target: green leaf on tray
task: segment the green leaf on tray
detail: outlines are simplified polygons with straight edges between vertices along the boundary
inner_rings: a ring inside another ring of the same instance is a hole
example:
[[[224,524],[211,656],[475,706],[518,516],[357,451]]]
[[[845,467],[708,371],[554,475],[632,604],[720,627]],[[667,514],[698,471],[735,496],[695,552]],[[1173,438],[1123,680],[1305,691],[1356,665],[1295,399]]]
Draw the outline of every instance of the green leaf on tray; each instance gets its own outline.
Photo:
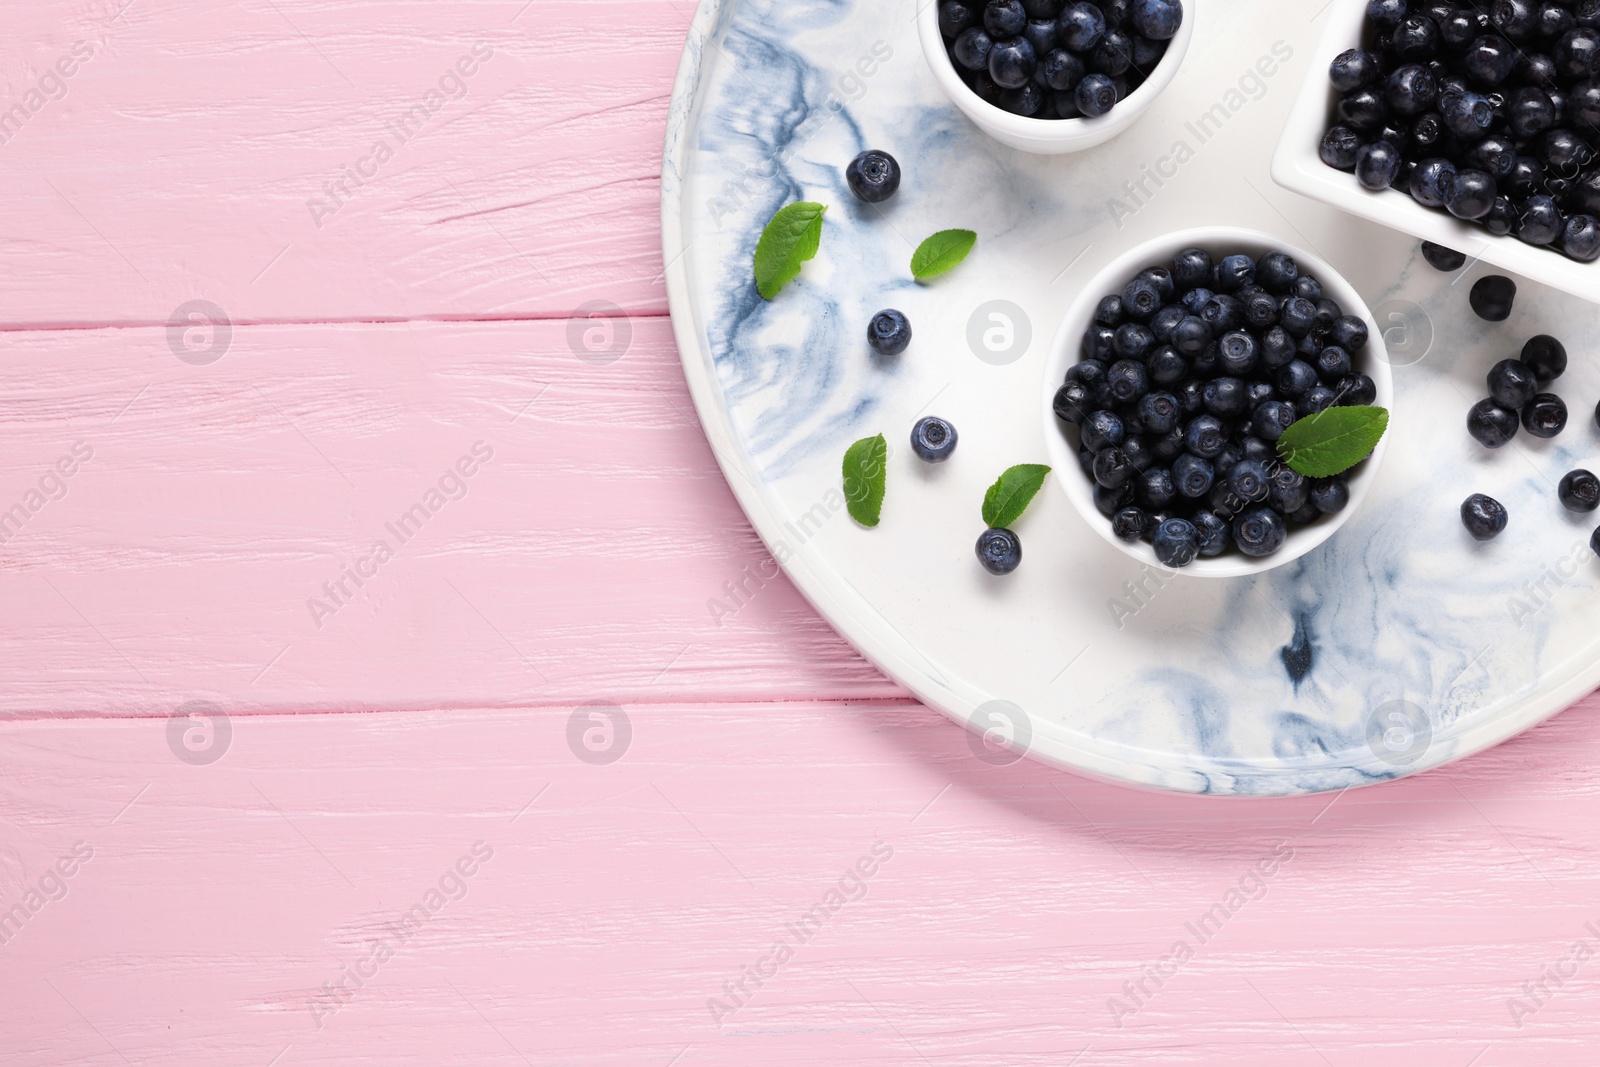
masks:
[[[879,523],[882,504],[885,497],[887,449],[885,438],[880,434],[856,442],[846,451],[843,462],[843,487],[849,513],[860,525],[874,527]]]
[[[1021,516],[1041,487],[1051,470],[1050,466],[1035,464],[1025,464],[1012,467],[1005,471],[986,493],[982,511],[983,522],[989,527],[1007,528]]]
[[[823,218],[827,206],[810,202],[796,202],[781,208],[768,223],[758,242],[754,257],[754,276],[759,293],[765,300],[772,300],[785,284],[799,275],[803,263],[813,258],[819,250]]]
[[[1385,408],[1366,406],[1339,406],[1301,418],[1284,431],[1277,443],[1278,452],[1291,469],[1306,477],[1325,478],[1342,473],[1370,456],[1387,430],[1390,414]]]
[[[914,253],[911,260],[911,271],[915,279],[919,281],[946,273],[962,262],[974,247],[977,236],[972,230],[952,229],[938,232],[924,240]]]

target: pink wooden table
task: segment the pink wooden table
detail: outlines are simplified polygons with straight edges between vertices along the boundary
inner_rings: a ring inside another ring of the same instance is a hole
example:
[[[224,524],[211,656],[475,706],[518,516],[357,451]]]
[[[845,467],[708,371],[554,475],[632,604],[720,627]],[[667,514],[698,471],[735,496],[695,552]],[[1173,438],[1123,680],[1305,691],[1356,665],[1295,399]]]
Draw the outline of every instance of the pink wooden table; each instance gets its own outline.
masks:
[[[998,769],[971,758],[965,734],[863,663],[781,579],[720,619],[709,604],[764,553],[723,482],[689,405],[665,313],[657,208],[659,144],[689,1],[87,0],[12,6],[1,56],[0,163],[8,208],[0,255],[0,515],[0,716],[0,1062],[10,1065],[1018,1064],[1592,1064],[1600,1060],[1600,728],[1591,702],[1492,752],[1423,778],[1336,797],[1224,804],[1133,793],[1023,763]]]

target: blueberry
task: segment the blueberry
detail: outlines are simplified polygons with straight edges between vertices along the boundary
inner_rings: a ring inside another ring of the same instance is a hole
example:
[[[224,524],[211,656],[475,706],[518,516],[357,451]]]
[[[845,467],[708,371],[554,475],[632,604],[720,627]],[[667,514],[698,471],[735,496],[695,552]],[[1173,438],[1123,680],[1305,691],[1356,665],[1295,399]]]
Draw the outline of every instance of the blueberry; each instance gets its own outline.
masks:
[[[1030,19],[1022,32],[1022,36],[1030,42],[1036,55],[1041,63],[1047,59],[1051,52],[1058,49],[1058,37],[1055,19]]]
[[[1334,387],[1336,406],[1371,406],[1376,400],[1376,384],[1371,377],[1363,373],[1353,373],[1340,380]]]
[[[1331,337],[1332,342],[1352,354],[1364,349],[1369,339],[1369,329],[1366,322],[1356,316],[1341,316],[1334,322]]]
[[[1152,278],[1141,275],[1129,282],[1122,294],[1122,302],[1125,313],[1129,318],[1142,322],[1148,322],[1164,303],[1161,293],[1159,282]]]
[[[874,350],[883,355],[891,356],[901,354],[908,346],[912,337],[911,327],[905,315],[898,310],[888,309],[876,314],[870,322],[867,331],[868,342]]]
[[[1506,508],[1498,501],[1482,493],[1469,496],[1461,506],[1462,523],[1473,538],[1481,542],[1492,540],[1506,529],[1509,517]]]
[[[1092,3],[1074,2],[1066,5],[1059,16],[1058,33],[1061,40],[1069,49],[1080,54],[1092,51],[1106,32],[1107,24],[1101,8]]]
[[[1243,326],[1243,305],[1231,295],[1219,292],[1213,295],[1202,309],[1201,317],[1211,328],[1214,334],[1218,335]]]
[[[1471,41],[1456,63],[1470,81],[1483,88],[1494,88],[1504,82],[1516,65],[1518,52],[1507,40],[1495,34],[1486,34]]]
[[[1469,295],[1469,302],[1473,310],[1480,318],[1493,322],[1503,321],[1509,317],[1513,308],[1516,292],[1516,285],[1510,278],[1498,275],[1488,275],[1478,280],[1473,286]]]
[[[1195,499],[1203,497],[1211,491],[1215,480],[1215,469],[1211,461],[1189,454],[1182,454],[1173,462],[1172,475],[1177,492],[1184,497]]]
[[[1175,427],[1172,431],[1155,439],[1151,445],[1151,453],[1158,461],[1171,461],[1181,454],[1186,446],[1186,436],[1183,429]]]
[[[1580,262],[1591,262],[1600,257],[1600,224],[1592,215],[1580,213],[1570,216],[1567,220],[1560,239],[1561,250],[1570,258]]]
[[[1329,74],[1332,85],[1339,93],[1346,93],[1372,84],[1380,77],[1380,59],[1372,53],[1361,49],[1349,49],[1337,55],[1330,65]]]
[[[1592,78],[1600,69],[1600,31],[1588,26],[1579,26],[1567,32],[1556,43],[1550,53],[1558,73],[1568,78],[1579,79]]]
[[[1109,295],[1099,300],[1093,318],[1094,324],[1114,328],[1122,324],[1124,320],[1124,314],[1120,295]]]
[[[1521,420],[1523,428],[1530,434],[1538,438],[1547,439],[1557,436],[1564,430],[1568,420],[1568,410],[1563,400],[1555,394],[1542,393],[1535,396],[1531,402],[1523,409]]]
[[[1389,74],[1384,87],[1385,100],[1392,113],[1404,116],[1416,116],[1428,111],[1434,104],[1438,96],[1437,82],[1430,70],[1421,64],[1411,63],[1399,67]]]
[[[958,63],[969,71],[982,71],[987,77],[989,56],[994,46],[994,40],[981,28],[975,26],[962,32],[952,47],[952,55]]]
[[[1138,474],[1135,487],[1137,500],[1144,506],[1151,510],[1158,511],[1165,509],[1176,499],[1177,492],[1172,473],[1168,468],[1154,466]]]
[[[990,528],[985,530],[978,540],[976,546],[977,557],[988,572],[994,575],[1004,575],[1012,573],[1020,564],[1022,555],[1020,541],[1015,533],[1007,529]]]
[[[1120,404],[1133,403],[1148,390],[1148,378],[1145,365],[1130,358],[1115,363],[1108,369],[1107,382],[1114,398]]]
[[[1227,440],[1227,433],[1221,421],[1212,415],[1200,415],[1191,420],[1184,432],[1184,445],[1189,452],[1201,458],[1214,458],[1220,454]]]
[[[1232,377],[1220,377],[1205,383],[1203,395],[1206,411],[1222,419],[1231,421],[1236,420],[1250,410],[1249,396],[1245,383],[1240,379]]]
[[[1441,38],[1436,23],[1424,15],[1409,15],[1396,25],[1389,39],[1389,49],[1394,56],[1402,60],[1427,60],[1433,58],[1440,48]]]
[[[1258,288],[1242,301],[1244,306],[1244,318],[1246,323],[1258,331],[1267,329],[1277,324],[1279,317],[1279,301],[1271,293]]]
[[[1458,170],[1453,190],[1446,201],[1446,209],[1456,217],[1468,220],[1478,219],[1488,214],[1493,205],[1497,192],[1495,179],[1484,171],[1472,169]]]
[[[918,457],[929,463],[939,463],[947,460],[956,448],[958,436],[954,427],[946,420],[930,416],[917,421],[911,432],[911,447]]]
[[[1535,194],[1522,201],[1517,210],[1516,236],[1526,243],[1537,246],[1547,246],[1553,244],[1562,234],[1564,220],[1560,209],[1552,197],[1542,194]]]
[[[1156,340],[1155,335],[1150,327],[1142,323],[1125,323],[1116,330],[1113,341],[1113,351],[1120,359],[1142,361],[1155,346]]]
[[[1192,357],[1203,351],[1213,338],[1212,328],[1205,320],[1197,316],[1191,315],[1182,319],[1173,331],[1172,344],[1178,353]]]
[[[1509,197],[1503,195],[1497,196],[1489,212],[1478,221],[1491,233],[1498,236],[1509,234],[1515,226],[1517,219],[1516,212]]]
[[[858,199],[868,203],[880,203],[892,197],[899,187],[901,179],[901,170],[894,157],[882,151],[868,150],[857,155],[846,168],[846,179],[851,190]]]
[[[1453,196],[1458,172],[1454,164],[1449,160],[1435,157],[1421,161],[1412,173],[1409,188],[1410,195],[1420,204],[1426,207],[1442,207]]]
[[[1098,117],[1109,112],[1117,102],[1117,91],[1110,78],[1103,74],[1097,73],[1086,75],[1078,84],[1075,91],[1076,103],[1083,116],[1090,118]]]
[[[1292,410],[1296,416],[1303,417],[1323,411],[1338,404],[1340,397],[1333,389],[1326,386],[1316,385],[1294,403]]]
[[[1321,514],[1337,514],[1347,506],[1349,501],[1349,491],[1347,483],[1341,478],[1313,479],[1309,485],[1308,500]]]
[[[1294,284],[1293,294],[1303,299],[1309,300],[1314,302],[1322,298],[1323,294],[1320,282],[1312,276],[1302,274]]]
[[[1367,7],[1367,20],[1377,28],[1392,30],[1407,14],[1407,0],[1369,0]]]
[[[1097,484],[1108,489],[1117,489],[1129,483],[1138,472],[1122,449],[1111,447],[1096,452],[1093,464],[1093,476]]]
[[[1251,426],[1254,433],[1262,439],[1269,442],[1276,442],[1285,430],[1296,421],[1296,409],[1291,405],[1279,400],[1270,400],[1256,406],[1252,415]]]
[[[1219,343],[1219,361],[1222,367],[1228,374],[1242,377],[1254,370],[1259,360],[1259,351],[1255,338],[1249,333],[1237,330],[1224,334]]]
[[[1087,65],[1091,71],[1114,78],[1124,75],[1131,68],[1133,46],[1131,37],[1121,29],[1109,29],[1089,55]]]
[[[1136,412],[1146,432],[1160,436],[1169,433],[1176,425],[1180,411],[1178,399],[1169,393],[1157,391],[1142,396],[1137,403]]]
[[[955,0],[944,0],[940,3],[938,18],[941,34],[948,39],[954,39],[977,21],[977,16],[973,9],[974,5]]]
[[[1539,8],[1537,18],[1536,31],[1539,36],[1546,38],[1559,38],[1576,25],[1576,20],[1572,11],[1567,8],[1566,0],[1547,0]]]
[[[1210,254],[1203,249],[1192,247],[1181,251],[1174,257],[1170,273],[1173,279],[1176,291],[1187,293],[1207,285],[1211,277],[1213,264]],[[1205,297],[1209,299],[1209,292]]]
[[[1146,38],[1153,40],[1169,40],[1176,34],[1182,23],[1184,12],[1180,0],[1133,0],[1130,9],[1130,19],[1136,32]]]
[[[1039,69],[1044,81],[1051,89],[1063,92],[1074,89],[1086,73],[1083,61],[1073,53],[1057,48],[1047,53]],[[1076,105],[1074,97],[1074,110]]]
[[[1447,129],[1463,141],[1474,141],[1486,135],[1494,120],[1494,109],[1487,97],[1475,92],[1447,93],[1441,97],[1440,113]]]
[[[1421,246],[1423,257],[1430,265],[1437,270],[1445,272],[1452,272],[1460,269],[1466,262],[1465,255],[1440,245],[1424,241]]]
[[[1270,477],[1265,465],[1258,460],[1244,459],[1232,466],[1227,474],[1228,487],[1235,497],[1245,502],[1256,503],[1263,501],[1268,497],[1270,490]]]
[[[1150,322],[1150,328],[1158,344],[1171,344],[1174,330],[1188,314],[1181,304],[1169,303],[1154,315]]]
[[[1470,409],[1467,419],[1467,428],[1470,435],[1482,445],[1491,449],[1502,447],[1514,438],[1519,428],[1519,419],[1516,411],[1503,407],[1490,398],[1480,401]]]
[[[1199,532],[1191,522],[1182,518],[1170,518],[1160,524],[1152,534],[1152,547],[1158,559],[1163,565],[1174,568],[1181,568],[1193,563],[1199,552]]]
[[[1579,469],[1570,472],[1562,478],[1558,488],[1558,497],[1563,506],[1570,511],[1584,513],[1594,512],[1600,505],[1600,479],[1588,470]]]
[[[1296,343],[1282,325],[1271,327],[1263,336],[1260,348],[1262,365],[1269,370],[1278,370],[1294,359],[1296,354]]]
[[[1279,550],[1287,539],[1287,527],[1283,517],[1269,507],[1257,507],[1240,514],[1233,522],[1233,538],[1242,553],[1254,557],[1265,557]]]
[[[1107,369],[1107,364],[1100,360],[1092,358],[1085,358],[1068,369],[1065,380],[1072,381],[1080,381],[1092,388],[1105,384]]]
[[[1154,455],[1148,438],[1143,435],[1135,434],[1130,434],[1125,437],[1122,449],[1129,461],[1137,472],[1141,472],[1154,465],[1156,459]],[[1092,468],[1089,473],[1093,477]]]
[[[983,15],[984,28],[996,41],[1019,36],[1026,27],[1028,19],[1027,13],[1020,0],[988,0]]]
[[[1084,447],[1096,452],[1107,447],[1120,446],[1125,438],[1126,432],[1122,420],[1112,412],[1103,410],[1092,413],[1081,425],[1081,436]]]
[[[1163,267],[1153,266],[1140,271],[1136,277],[1152,282],[1156,287],[1158,293],[1165,304],[1175,296],[1176,290],[1175,282],[1170,271]]]
[[[1539,88],[1527,85],[1512,94],[1507,115],[1510,130],[1518,139],[1525,140],[1556,125],[1559,116],[1548,94]]]
[[[1053,410],[1056,416],[1063,421],[1074,425],[1082,423],[1090,412],[1091,390],[1080,381],[1069,381],[1057,390],[1053,400]]]
[[[1560,341],[1550,335],[1537,335],[1525,343],[1520,356],[1521,361],[1531,369],[1540,382],[1548,382],[1557,379],[1565,372],[1568,362],[1567,350]]]
[[[1270,472],[1269,501],[1271,507],[1282,514],[1290,515],[1307,506],[1309,502],[1309,484],[1305,477],[1285,465],[1277,465]]]
[[[1204,384],[1197,380],[1190,380],[1181,386],[1177,395],[1183,413],[1190,415],[1198,414],[1204,412]]]
[[[1088,329],[1084,336],[1082,351],[1085,358],[1103,361],[1114,359],[1115,347],[1115,329],[1096,324]]]
[[[1297,359],[1292,361],[1277,372],[1277,383],[1279,394],[1289,399],[1298,399],[1319,382],[1316,370],[1307,362]]]
[[[1229,525],[1211,510],[1200,510],[1190,517],[1190,521],[1197,530],[1199,554],[1202,557],[1211,558],[1219,555],[1227,549],[1229,538]]]
[[[1280,325],[1291,337],[1300,338],[1307,336],[1315,324],[1317,307],[1311,300],[1296,296],[1288,299],[1284,302],[1281,313]]]
[[[1507,359],[1499,362],[1490,370],[1487,380],[1490,395],[1501,407],[1519,410],[1530,402],[1538,391],[1536,375],[1530,367],[1519,360]]]
[[[1110,489],[1094,484],[1092,496],[1097,510],[1108,518],[1134,501],[1134,485],[1131,483],[1117,489]]]
[[[1206,285],[1198,286],[1183,293],[1179,301],[1186,311],[1193,315],[1200,315],[1204,307],[1212,298],[1215,294],[1208,287],[1212,268],[1207,267]]]
[[[1255,264],[1249,255],[1236,254],[1227,256],[1217,265],[1215,289],[1221,293],[1233,294],[1254,278]]]
[[[1123,541],[1136,542],[1142,538],[1146,531],[1149,518],[1148,513],[1137,507],[1130,506],[1119,510],[1112,518],[1112,526],[1114,534]]]
[[[1157,349],[1151,356],[1147,364],[1151,381],[1158,385],[1166,386],[1175,384],[1188,374],[1188,363],[1178,351],[1170,345],[1164,345]]]
[[[1336,109],[1339,123],[1359,133],[1373,133],[1382,128],[1387,117],[1387,104],[1381,93],[1372,88],[1363,88],[1344,95],[1340,100]]]
[[[1502,184],[1508,193],[1519,200],[1533,195],[1544,187],[1544,167],[1542,161],[1530,155],[1519,155],[1515,161],[1510,175]]]
[[[988,70],[995,83],[1005,89],[1019,89],[1029,85],[1037,66],[1037,58],[1031,43],[1024,37],[1013,37],[996,41],[988,56]]]
[[[1546,132],[1542,140],[1543,159],[1547,166],[1560,174],[1571,174],[1592,159],[1593,149],[1572,130],[1557,128]]]
[[[1322,381],[1329,384],[1336,383],[1352,372],[1352,361],[1349,353],[1344,349],[1336,345],[1331,345],[1322,349],[1312,364]]]

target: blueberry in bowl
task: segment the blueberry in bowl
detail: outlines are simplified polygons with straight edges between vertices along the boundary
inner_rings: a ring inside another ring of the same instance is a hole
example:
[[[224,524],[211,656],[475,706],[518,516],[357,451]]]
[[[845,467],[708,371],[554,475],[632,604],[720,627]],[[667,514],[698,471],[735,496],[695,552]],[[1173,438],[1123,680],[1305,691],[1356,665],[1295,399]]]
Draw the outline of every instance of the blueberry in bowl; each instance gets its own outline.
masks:
[[[1131,125],[1174,78],[1194,31],[1194,0],[930,0],[918,8],[918,25],[923,52],[938,82],[957,107],[990,136],[1016,149],[1043,154],[1074,152],[1102,143]]]
[[[1188,575],[1226,578],[1259,573],[1302,556],[1324,542],[1358,510],[1381,465],[1385,440],[1352,467],[1329,474],[1311,470],[1292,446],[1307,424],[1346,419],[1380,421],[1391,403],[1392,384],[1383,336],[1356,291],[1322,259],[1270,235],[1228,227],[1208,227],[1172,234],[1132,249],[1104,267],[1074,300],[1052,345],[1041,387],[1047,446],[1055,478],[1080,514],[1111,546],[1145,564]],[[1117,339],[1150,332],[1137,358],[1118,354]],[[1512,371],[1505,388],[1527,390],[1529,376]]]

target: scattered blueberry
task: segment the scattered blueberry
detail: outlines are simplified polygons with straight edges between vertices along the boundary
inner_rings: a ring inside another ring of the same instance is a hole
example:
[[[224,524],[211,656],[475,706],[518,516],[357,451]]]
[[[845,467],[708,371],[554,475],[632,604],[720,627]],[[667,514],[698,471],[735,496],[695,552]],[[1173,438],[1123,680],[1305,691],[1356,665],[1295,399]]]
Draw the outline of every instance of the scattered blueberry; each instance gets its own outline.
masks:
[[[1468,433],[1483,446],[1493,449],[1501,447],[1510,442],[1516,435],[1519,425],[1518,415],[1516,411],[1502,406],[1491,398],[1480,401],[1470,409],[1467,420]]]
[[[847,183],[856,197],[867,203],[880,203],[892,197],[900,185],[901,171],[897,161],[887,153],[875,150],[868,150],[857,155],[846,168]]]
[[[1537,335],[1529,340],[1523,347],[1520,358],[1534,373],[1541,383],[1552,381],[1561,376],[1567,368],[1568,358],[1566,350],[1562,342],[1549,335]]]
[[[908,347],[912,336],[911,326],[905,315],[898,310],[886,309],[876,314],[870,322],[867,330],[868,342],[875,351],[883,355],[891,356],[900,354]]]
[[[1422,253],[1427,263],[1437,270],[1445,272],[1453,272],[1460,269],[1466,263],[1466,255],[1440,245],[1424,241],[1421,246]]]
[[[1020,563],[1022,555],[1020,541],[1015,533],[1007,529],[989,528],[983,532],[976,544],[976,554],[985,569],[995,575],[1005,575],[1014,571]]]
[[[1533,399],[1522,411],[1521,421],[1524,429],[1534,437],[1545,439],[1556,437],[1564,430],[1568,420],[1568,410],[1563,400],[1555,394],[1543,393],[1536,395]]]
[[[1478,280],[1473,286],[1469,294],[1469,302],[1473,310],[1480,318],[1493,322],[1503,321],[1509,317],[1513,308],[1516,294],[1516,285],[1511,279],[1500,275],[1488,275]]]
[[[1498,501],[1483,494],[1474,494],[1466,499],[1461,506],[1461,516],[1463,524],[1471,536],[1480,542],[1492,540],[1505,530],[1509,517],[1506,508]]]
[[[917,421],[911,433],[911,445],[914,452],[923,460],[930,463],[939,463],[948,459],[955,449],[958,441],[958,434],[954,427],[944,419],[930,416]]]
[[[1496,364],[1488,374],[1488,384],[1490,395],[1501,407],[1520,410],[1532,400],[1538,391],[1538,381],[1532,368],[1520,360],[1508,359]]]
[[[1570,511],[1584,513],[1592,512],[1600,507],[1600,479],[1588,470],[1579,469],[1570,472],[1562,478],[1558,488],[1558,496],[1563,506]]]

